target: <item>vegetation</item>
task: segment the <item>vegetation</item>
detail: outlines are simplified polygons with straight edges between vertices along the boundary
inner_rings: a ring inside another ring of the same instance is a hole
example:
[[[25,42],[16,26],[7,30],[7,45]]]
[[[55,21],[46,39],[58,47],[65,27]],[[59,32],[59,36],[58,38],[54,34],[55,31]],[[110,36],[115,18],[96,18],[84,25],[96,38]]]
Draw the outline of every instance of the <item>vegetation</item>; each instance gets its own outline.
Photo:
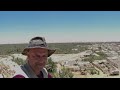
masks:
[[[87,46],[88,45],[90,44],[88,43],[52,43],[48,44],[49,47],[57,50],[56,51],[55,53],[58,54],[67,54],[74,53],[78,53],[82,51],[84,51],[88,49]],[[76,49],[78,50],[73,50]]]
[[[72,78],[73,76],[72,72],[67,68],[63,67],[60,72],[57,72],[57,65],[56,64],[58,63],[53,62],[51,58],[50,59],[49,57],[48,62],[46,66],[46,68],[51,75],[55,78]]]
[[[73,74],[70,70],[71,69],[63,67],[61,70],[61,72],[59,72],[59,77],[62,78],[73,78],[74,75]]]
[[[101,52],[96,52],[96,54],[97,54],[103,58],[106,58],[107,56],[105,53]]]
[[[46,67],[48,71],[48,72],[53,73],[54,73],[58,70],[56,70],[57,66],[55,62],[53,62],[51,58],[48,58],[48,61]]]
[[[96,74],[99,75],[99,71],[94,68],[92,68],[87,70],[90,71],[91,76],[92,75]]]
[[[27,45],[28,44],[0,44],[0,55],[5,55],[17,53],[21,53],[23,50]]]
[[[87,45],[90,45],[90,43],[48,43],[48,47],[54,49],[56,49],[56,52],[54,53],[59,54],[66,54],[75,53],[79,53],[79,52],[87,50]],[[0,44],[0,55],[5,55],[17,53],[18,54],[22,52],[25,47],[27,47],[28,44]],[[76,49],[76,48],[79,50],[73,50],[71,49]]]
[[[83,61],[87,61],[92,62],[95,60],[102,60],[106,58],[108,56],[102,52],[97,52],[96,54],[100,55],[98,56],[94,55],[90,55],[87,57],[83,59]]]

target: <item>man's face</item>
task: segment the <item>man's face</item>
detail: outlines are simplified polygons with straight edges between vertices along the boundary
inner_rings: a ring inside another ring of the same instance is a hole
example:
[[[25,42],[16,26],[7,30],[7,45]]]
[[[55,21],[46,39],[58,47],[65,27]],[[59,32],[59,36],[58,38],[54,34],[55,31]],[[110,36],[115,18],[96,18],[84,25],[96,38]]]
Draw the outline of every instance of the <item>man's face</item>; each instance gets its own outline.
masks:
[[[30,49],[27,55],[28,56],[28,60],[31,67],[35,70],[41,70],[44,66],[45,68],[46,62],[47,64],[48,50],[47,49],[35,48],[34,49]]]

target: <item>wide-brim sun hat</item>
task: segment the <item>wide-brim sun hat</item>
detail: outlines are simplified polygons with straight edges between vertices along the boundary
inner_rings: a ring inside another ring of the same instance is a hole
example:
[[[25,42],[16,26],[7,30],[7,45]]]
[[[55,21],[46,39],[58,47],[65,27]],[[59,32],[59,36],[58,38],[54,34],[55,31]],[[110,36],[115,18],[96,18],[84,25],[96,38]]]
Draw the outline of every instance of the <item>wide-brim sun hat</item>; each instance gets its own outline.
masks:
[[[49,50],[48,51],[48,57],[52,55],[52,54],[57,50],[48,48],[48,46],[46,42],[44,37],[35,37],[31,39],[27,47],[23,50],[22,54],[24,55],[28,55],[27,54],[30,49],[37,48],[41,48]]]

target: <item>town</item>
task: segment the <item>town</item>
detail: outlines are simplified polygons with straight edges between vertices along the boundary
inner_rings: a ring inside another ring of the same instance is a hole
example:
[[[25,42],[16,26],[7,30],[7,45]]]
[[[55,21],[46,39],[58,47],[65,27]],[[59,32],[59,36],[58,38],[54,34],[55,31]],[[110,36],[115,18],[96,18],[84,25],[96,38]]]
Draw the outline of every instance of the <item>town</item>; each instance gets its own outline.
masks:
[[[88,48],[88,49],[82,52],[80,52],[76,54],[60,54],[51,56],[51,57],[53,60],[54,61],[59,62],[58,66],[61,67],[59,66],[64,66],[70,69],[71,69],[71,71],[75,74],[77,74],[76,78],[77,77],[81,78],[80,77],[89,75],[91,77],[96,75],[96,77],[102,77],[102,78],[106,77],[115,76],[119,77],[120,67],[120,43],[114,43],[116,42],[110,43],[105,42],[103,43],[93,43],[90,45],[85,46]],[[71,50],[77,51],[80,45],[76,45],[76,48],[74,48]]]

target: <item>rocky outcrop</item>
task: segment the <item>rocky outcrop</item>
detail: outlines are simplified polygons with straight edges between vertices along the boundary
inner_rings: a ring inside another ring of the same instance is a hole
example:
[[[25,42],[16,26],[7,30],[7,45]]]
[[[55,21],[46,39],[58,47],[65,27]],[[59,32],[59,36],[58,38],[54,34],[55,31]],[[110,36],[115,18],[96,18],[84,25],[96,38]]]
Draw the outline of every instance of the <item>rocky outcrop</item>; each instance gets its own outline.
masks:
[[[12,78],[16,72],[17,68],[19,68],[19,65],[11,60],[12,58],[8,56],[9,57],[4,58],[0,58],[0,78]]]

